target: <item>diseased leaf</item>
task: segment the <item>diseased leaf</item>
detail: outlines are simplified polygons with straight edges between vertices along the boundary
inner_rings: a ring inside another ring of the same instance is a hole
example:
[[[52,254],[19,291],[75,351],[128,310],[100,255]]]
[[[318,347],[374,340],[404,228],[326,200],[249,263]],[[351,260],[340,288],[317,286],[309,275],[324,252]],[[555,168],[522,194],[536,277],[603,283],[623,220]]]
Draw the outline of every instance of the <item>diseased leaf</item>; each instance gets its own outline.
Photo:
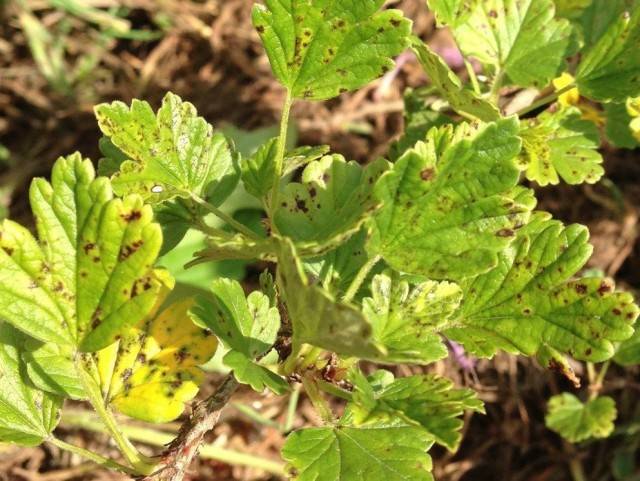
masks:
[[[71,349],[63,347],[50,343],[45,343],[27,338],[22,346],[22,357],[29,380],[39,389],[52,394],[56,394],[65,398],[80,399],[85,399],[86,395],[83,385],[77,374],[77,367],[73,361]]]
[[[576,21],[580,24],[586,50],[595,45],[613,23],[616,22],[625,11],[631,11],[640,5],[639,0],[591,0],[581,16]]]
[[[356,372],[353,381],[355,386],[354,401],[349,406],[350,411],[359,422],[385,417],[405,419],[410,423],[420,425],[433,437],[434,441],[452,451],[456,451],[462,438],[461,429],[465,423],[460,418],[466,410],[484,413],[484,406],[472,389],[454,389],[453,383],[449,379],[434,375],[420,375],[398,378],[394,380],[392,375],[382,386],[372,386],[361,373]]]
[[[256,240],[247,238],[246,236],[239,234],[231,234],[225,235],[221,234],[219,235],[212,235],[207,238],[208,247],[195,253],[195,259],[186,265],[189,267],[205,262],[234,259],[245,260],[261,259],[264,260],[271,260],[275,258],[276,244],[272,239]]]
[[[591,438],[607,438],[614,429],[614,422],[617,416],[615,401],[608,396],[600,397],[583,403],[575,395],[568,393],[564,393],[550,398],[548,412],[545,419],[547,427],[560,435],[567,440],[573,443],[584,441]]]
[[[593,100],[620,102],[625,101],[627,97],[635,97],[640,96],[640,51],[637,47],[640,42],[640,8],[636,8],[629,13],[625,13],[612,23],[595,45],[584,54],[576,74],[576,81],[581,94]]]
[[[130,159],[121,164],[119,170],[112,178],[113,189],[120,195],[135,193],[140,195],[149,202],[161,202],[177,197],[189,197],[190,193],[209,198],[215,204],[221,204],[237,184],[239,173],[225,137],[220,133],[214,133],[213,127],[197,114],[195,107],[190,103],[182,101],[177,95],[170,93],[164,97],[161,107],[156,114],[147,102],[134,100],[130,107],[119,101],[109,104],[98,105],[95,110],[101,131]]]
[[[431,474],[432,464],[431,458],[426,452],[433,443],[431,437],[419,427],[388,423],[378,423],[369,425],[356,427],[342,425],[298,430],[288,437],[282,451],[283,458],[289,463],[291,478],[297,481],[357,481],[374,480],[397,481],[434,481]]]
[[[382,362],[403,363],[421,363],[426,364],[447,357],[447,351],[439,332],[459,306],[462,296],[462,290],[455,284],[446,282],[422,281],[412,284],[407,280],[396,274],[374,276],[371,289],[372,297],[363,299],[363,311],[373,328],[373,338],[387,349],[386,355],[378,360]]]
[[[306,343],[343,355],[364,358],[374,358],[380,355],[380,348],[371,341],[372,328],[362,313],[351,305],[338,301],[320,287],[311,284],[301,265],[292,242],[286,238],[281,240],[278,258],[278,284],[287,306],[289,317],[293,328],[292,341],[295,349]]]
[[[552,0],[483,0],[477,2],[469,18],[462,22],[452,25],[455,38],[464,54],[478,59],[483,63],[491,66],[501,74],[505,74],[509,82],[521,86],[529,86],[544,87],[563,70],[565,59],[570,50],[572,27],[566,19],[555,19],[555,6]],[[449,2],[430,2],[436,14],[443,19],[447,14],[444,5]]]
[[[602,166],[603,158],[597,150],[600,143],[599,130],[595,124],[587,120],[582,120],[580,111],[575,108],[567,108],[552,112],[545,112],[535,119],[524,121],[521,132],[523,143],[523,150],[518,159],[518,167],[526,173],[527,178],[543,186],[550,184],[557,185],[561,178],[567,183],[573,185],[585,182],[591,184],[596,183],[605,174]]]
[[[164,300],[163,296],[157,303],[155,311],[143,322],[123,335],[119,341],[96,354],[101,386],[106,401],[119,411],[131,417],[149,422],[160,423],[173,421],[183,413],[186,402],[194,398],[204,377],[198,366],[207,362],[215,353],[218,339],[207,329],[203,329],[192,322],[187,313],[195,301],[187,298],[170,305],[157,313]],[[167,287],[164,294],[169,294]]]
[[[640,327],[636,323],[633,336],[623,342],[617,347],[614,361],[619,364],[625,366],[630,366],[640,364]]]
[[[501,253],[498,265],[492,270],[462,285],[464,296],[456,327],[445,331],[445,335],[463,344],[468,351],[479,356],[490,357],[499,349],[531,356],[536,354],[544,345],[563,353],[567,353],[576,359],[599,363],[614,356],[614,343],[628,339],[633,333],[632,326],[638,316],[639,311],[630,294],[615,291],[612,281],[595,277],[570,280],[585,264],[593,249],[588,243],[588,230],[580,225],[563,226],[560,222],[551,220],[548,214],[538,213],[528,226],[519,232],[517,241]]]
[[[430,49],[425,43],[418,39],[413,39],[411,46],[432,83],[437,89],[442,97],[449,102],[453,110],[471,115],[483,121],[492,121],[500,119],[500,113],[497,107],[471,90],[463,88],[462,83],[458,77],[449,67],[442,58]]]
[[[429,8],[435,12],[437,21],[441,25],[449,25],[454,27],[466,21],[472,13],[480,0],[427,0]]]
[[[358,89],[387,72],[394,66],[393,57],[399,54],[407,47],[411,24],[398,10],[380,10],[384,0],[348,0],[339,2],[323,0],[265,0],[265,6],[256,5],[253,10],[253,22],[263,42],[274,73],[294,98],[304,98],[310,100],[322,100],[332,98],[343,92]]]
[[[236,281],[225,279],[215,279],[210,287],[214,296],[200,298],[197,305],[192,311],[196,318],[209,327],[224,343],[231,351],[222,359],[226,365],[234,370],[234,374],[239,382],[251,385],[256,391],[262,391],[266,385],[279,395],[288,389],[286,382],[277,375],[255,361],[259,359],[273,347],[280,325],[280,317],[277,307],[271,305],[270,299],[263,293],[254,290],[247,298],[241,285]]]
[[[272,138],[264,144],[249,158],[243,161],[241,166],[243,183],[248,193],[258,198],[262,198],[272,189],[275,178],[275,159],[277,152],[278,138]]]
[[[377,207],[378,202],[373,193],[374,184],[388,167],[388,162],[381,158],[364,168],[355,162],[346,162],[341,155],[330,155],[308,164],[302,174],[301,183],[289,183],[279,198],[281,203],[274,214],[274,223],[280,234],[289,237],[298,243],[337,243],[349,237],[359,230],[369,213]]]
[[[0,442],[12,443],[25,446],[35,446],[41,444],[55,428],[59,420],[58,411],[62,404],[62,398],[51,394],[45,393],[32,386],[24,376],[24,364],[21,360],[21,347],[24,341],[24,336],[11,326],[5,323],[0,323],[0,377],[2,384],[0,391]]]
[[[371,253],[382,255],[385,261],[398,271],[422,275],[432,279],[458,280],[485,272],[497,264],[497,253],[512,242],[517,229],[526,223],[535,204],[531,191],[517,187],[518,171],[513,161],[519,152],[521,143],[518,137],[518,123],[513,117],[473,130],[464,123],[454,131],[451,127],[431,130],[426,143],[421,142],[402,156],[388,173],[381,178],[376,187],[376,194],[384,205],[375,215],[372,222],[373,232],[367,248]]]
[[[151,209],[137,195],[114,200],[107,178],[95,179],[92,164],[77,154],[58,160],[53,169],[51,183],[41,179],[34,179],[29,194],[39,236],[39,244],[28,230],[11,221],[5,221],[0,231],[0,316],[19,329],[40,341],[87,351],[96,351],[114,342],[118,335],[141,320],[153,306],[160,286],[159,272],[152,269],[162,243],[160,227],[153,222]]]
[[[593,0],[554,0],[556,8],[556,16],[560,18],[577,19],[581,17],[586,9],[590,6]]]

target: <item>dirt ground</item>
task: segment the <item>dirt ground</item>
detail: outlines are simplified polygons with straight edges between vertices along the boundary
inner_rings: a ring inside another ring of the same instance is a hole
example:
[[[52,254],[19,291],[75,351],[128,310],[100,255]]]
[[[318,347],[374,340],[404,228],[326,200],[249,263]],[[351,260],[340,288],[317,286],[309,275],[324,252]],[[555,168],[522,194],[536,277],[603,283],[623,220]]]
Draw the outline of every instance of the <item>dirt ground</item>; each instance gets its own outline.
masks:
[[[97,64],[66,93],[54,90],[35,64],[17,16],[17,6],[12,1],[0,2],[0,141],[12,154],[0,168],[0,207],[8,208],[13,218],[29,222],[25,191],[33,175],[47,175],[56,157],[78,150],[94,160],[99,158],[98,145],[99,134],[91,109],[96,102],[118,99],[144,98],[156,105],[168,89],[194,103],[200,113],[215,125],[231,124],[246,130],[276,124],[284,96],[281,87],[275,82],[257,36],[250,25],[251,0],[138,0],[97,2],[103,5],[126,5],[130,10],[127,16],[137,30],[158,30],[158,19],[171,19],[161,38],[149,41],[108,38],[97,53],[92,50],[98,31],[82,21],[41,7],[45,2],[33,1],[35,14],[52,30],[65,23],[68,71],[89,52],[98,56]],[[441,481],[562,481],[571,479],[570,461],[581,460],[589,480],[640,479],[640,472],[629,478],[615,477],[617,464],[638,457],[640,411],[636,400],[640,390],[639,369],[612,368],[603,391],[618,400],[619,418],[617,435],[607,441],[570,447],[543,426],[546,400],[557,391],[574,389],[557,374],[541,370],[533,361],[500,355],[494,361],[478,361],[473,372],[462,371],[456,360],[448,359],[428,368],[478,390],[487,405],[487,416],[470,416],[461,450],[454,455],[435,448],[435,477]],[[603,146],[608,177],[597,186],[537,188],[541,206],[566,222],[582,222],[590,227],[596,252],[589,266],[616,277],[621,288],[640,291],[640,249],[638,217],[640,213],[640,154]],[[402,92],[406,87],[424,85],[427,79],[410,56],[390,82],[376,82],[358,92],[323,103],[299,103],[293,112],[301,144],[327,144],[350,159],[366,161],[384,154],[391,140],[402,131]],[[50,481],[114,479],[118,477],[47,446],[20,450],[0,448],[0,480]],[[283,440],[281,431],[268,423],[258,424],[232,405],[211,438],[232,449],[275,460]],[[422,0],[388,1],[414,20],[414,31],[445,55],[451,46],[447,34],[437,32]],[[192,468],[191,480],[276,480],[257,470],[202,459]],[[237,402],[252,405],[265,419],[284,421],[288,401],[242,392]],[[105,454],[114,453],[106,436],[64,427],[60,431],[69,440]],[[318,422],[309,404],[303,398],[295,426]]]

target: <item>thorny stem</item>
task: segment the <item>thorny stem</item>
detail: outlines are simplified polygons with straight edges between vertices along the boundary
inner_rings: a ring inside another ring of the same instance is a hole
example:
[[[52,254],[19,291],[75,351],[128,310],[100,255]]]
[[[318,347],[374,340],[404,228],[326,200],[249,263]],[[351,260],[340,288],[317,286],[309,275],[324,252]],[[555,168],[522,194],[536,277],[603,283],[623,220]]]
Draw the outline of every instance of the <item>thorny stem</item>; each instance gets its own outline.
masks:
[[[193,193],[190,194],[193,201],[228,224],[239,232],[254,240],[261,240],[260,236],[241,223],[232,218],[231,216],[225,213],[210,203]]]
[[[363,265],[350,285],[342,300],[345,302],[350,302],[355,296],[368,275],[375,265],[381,260],[381,256],[377,255],[372,258],[364,265]]]
[[[189,420],[182,427],[178,435],[169,445],[163,455],[160,469],[143,479],[146,481],[182,481],[188,468],[200,449],[204,436],[215,427],[220,417],[222,409],[226,406],[239,385],[232,373],[226,377],[212,396],[195,406]]]
[[[140,474],[135,470],[123,465],[80,447],[67,443],[55,437],[51,437],[46,441],[61,449],[67,451],[85,458],[105,468],[117,471],[134,476]]]
[[[517,112],[517,116],[521,117],[533,111],[554,101],[558,98],[563,94],[575,88],[576,88],[576,84],[572,83],[538,100],[529,106],[524,108]]]
[[[270,217],[272,218],[277,206],[280,184],[280,179],[282,175],[286,145],[290,113],[293,102],[293,98],[290,91],[288,89],[283,107],[280,125],[280,130],[278,139],[275,163],[274,179],[269,206]],[[274,224],[271,228],[277,229]]]
[[[119,449],[132,467],[140,474],[147,474],[151,473],[155,465],[151,460],[147,459],[141,454],[137,450],[120,429],[115,418],[105,404],[99,387],[83,365],[78,363],[79,376],[89,401],[112,437]]]
[[[282,464],[271,460],[223,448],[210,444],[201,446],[200,453],[201,458],[221,461],[229,464],[245,466],[262,470],[277,475],[282,475],[284,470]],[[170,444],[175,435],[167,432],[131,425],[123,425],[122,429],[131,439],[148,445],[161,447]],[[105,432],[104,426],[94,418],[92,414],[86,411],[78,411],[70,410],[63,413],[62,423],[66,425],[75,426],[93,432]]]

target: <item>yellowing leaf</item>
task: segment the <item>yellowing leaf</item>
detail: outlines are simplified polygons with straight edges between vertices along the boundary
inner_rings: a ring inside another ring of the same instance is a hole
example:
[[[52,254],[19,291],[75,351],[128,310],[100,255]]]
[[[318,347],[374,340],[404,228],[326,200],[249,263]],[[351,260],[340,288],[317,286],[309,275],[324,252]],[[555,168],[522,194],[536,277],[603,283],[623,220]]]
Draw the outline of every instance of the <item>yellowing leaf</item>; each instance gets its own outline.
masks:
[[[182,414],[185,404],[197,394],[202,378],[202,373],[198,366],[207,362],[216,353],[217,339],[209,330],[198,327],[190,318],[188,313],[194,304],[193,299],[184,299],[169,306],[123,336],[120,341],[97,354],[102,390],[108,403],[124,414],[145,421],[158,423],[172,421]]]

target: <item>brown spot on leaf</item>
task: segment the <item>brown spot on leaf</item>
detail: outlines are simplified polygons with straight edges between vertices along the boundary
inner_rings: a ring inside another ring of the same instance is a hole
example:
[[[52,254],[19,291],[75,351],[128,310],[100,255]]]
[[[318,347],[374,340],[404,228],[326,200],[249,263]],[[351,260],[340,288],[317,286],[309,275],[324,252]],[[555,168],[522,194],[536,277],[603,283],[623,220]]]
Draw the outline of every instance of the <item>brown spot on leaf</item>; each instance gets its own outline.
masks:
[[[420,172],[420,176],[423,181],[429,181],[434,177],[435,173],[435,172],[434,168],[426,168]]]
[[[586,294],[587,290],[587,286],[583,284],[576,284],[575,289],[576,292],[581,295]]]

